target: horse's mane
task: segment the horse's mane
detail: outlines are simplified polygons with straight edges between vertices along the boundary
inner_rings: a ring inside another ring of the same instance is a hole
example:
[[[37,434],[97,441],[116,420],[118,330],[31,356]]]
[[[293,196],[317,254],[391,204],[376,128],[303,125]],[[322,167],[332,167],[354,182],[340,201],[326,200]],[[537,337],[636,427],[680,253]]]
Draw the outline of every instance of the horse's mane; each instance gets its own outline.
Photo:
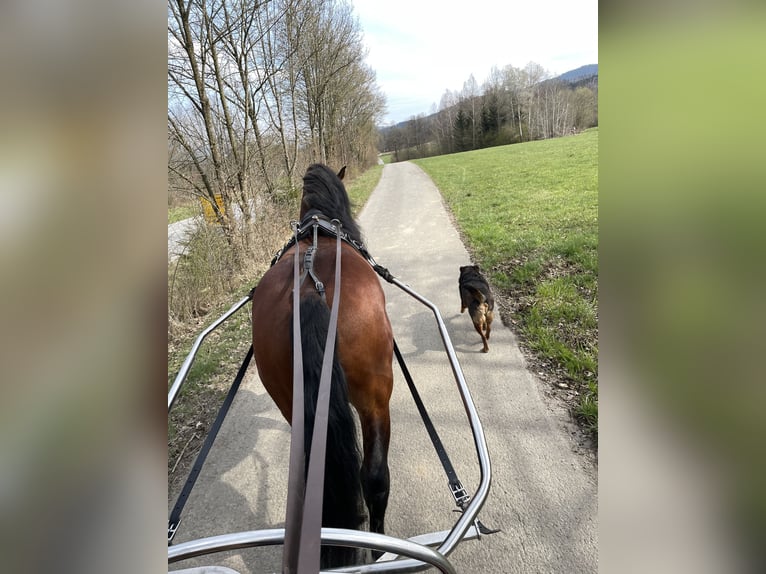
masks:
[[[330,219],[337,219],[341,222],[343,231],[358,242],[362,243],[361,231],[352,216],[350,201],[344,185],[339,177],[326,165],[317,163],[309,166],[303,179],[303,194],[301,204],[301,219],[311,210],[317,210]]]

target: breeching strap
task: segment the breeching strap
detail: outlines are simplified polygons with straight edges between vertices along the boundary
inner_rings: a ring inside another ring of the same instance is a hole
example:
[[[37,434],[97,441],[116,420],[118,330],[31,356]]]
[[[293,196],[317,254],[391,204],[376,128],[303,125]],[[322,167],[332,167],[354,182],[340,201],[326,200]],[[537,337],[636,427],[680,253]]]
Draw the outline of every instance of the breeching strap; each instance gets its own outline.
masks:
[[[283,559],[283,574],[318,574],[320,567],[321,532],[326,445],[333,364],[339,310],[341,275],[341,238],[340,221],[332,220],[337,229],[334,292],[320,378],[307,476],[304,480],[305,465],[304,460],[304,388],[299,309],[300,305],[299,246],[296,233],[296,246],[294,262],[293,319],[294,344],[293,381],[293,408],[285,540]]]
[[[394,340],[394,349],[395,355],[412,395],[417,408],[448,479],[449,487],[457,505],[462,510],[470,498],[459,479],[442,442],[438,434],[428,413],[406,365],[396,342]]]
[[[253,349],[251,345],[244,359],[214,422],[210,429],[200,450],[190,473],[169,517],[168,534],[168,546],[172,543],[180,522],[183,509],[215,439],[222,425],[224,419],[233,401],[235,395],[243,379],[250,361],[253,355]],[[252,290],[250,295],[252,299]]]
[[[471,497],[461,483],[442,442],[427,411],[395,340],[394,349],[395,355],[410,390],[414,401],[447,477],[451,493],[460,511],[464,511]],[[481,534],[491,534],[500,530],[487,528],[477,517],[475,521],[476,530]]]

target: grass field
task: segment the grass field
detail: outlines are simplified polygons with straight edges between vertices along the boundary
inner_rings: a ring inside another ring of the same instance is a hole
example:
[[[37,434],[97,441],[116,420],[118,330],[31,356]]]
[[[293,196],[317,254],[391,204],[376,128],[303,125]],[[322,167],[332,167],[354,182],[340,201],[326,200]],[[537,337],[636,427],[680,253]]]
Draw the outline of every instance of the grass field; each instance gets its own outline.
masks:
[[[355,216],[364,205],[379,181],[383,170],[383,165],[375,165],[356,178],[346,183],[347,190],[352,206],[352,211]]]
[[[168,210],[168,225],[197,215],[200,213],[200,209],[194,206],[186,205],[187,206],[169,207]]]
[[[570,394],[575,403],[575,414],[595,433],[598,423],[598,128],[574,136],[492,148],[413,161],[426,171],[440,190],[453,213],[476,262],[482,267],[495,289],[510,305],[503,311],[537,364],[552,373],[559,389]]]

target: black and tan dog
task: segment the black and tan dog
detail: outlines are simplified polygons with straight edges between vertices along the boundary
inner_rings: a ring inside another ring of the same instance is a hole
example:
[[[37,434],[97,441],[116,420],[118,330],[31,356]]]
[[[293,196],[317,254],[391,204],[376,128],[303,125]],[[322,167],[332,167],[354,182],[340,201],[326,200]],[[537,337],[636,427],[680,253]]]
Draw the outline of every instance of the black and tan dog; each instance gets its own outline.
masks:
[[[467,307],[475,328],[481,337],[484,346],[482,352],[487,353],[489,349],[488,344],[493,319],[494,299],[487,281],[482,275],[478,265],[460,266],[459,290],[461,299],[461,314]]]

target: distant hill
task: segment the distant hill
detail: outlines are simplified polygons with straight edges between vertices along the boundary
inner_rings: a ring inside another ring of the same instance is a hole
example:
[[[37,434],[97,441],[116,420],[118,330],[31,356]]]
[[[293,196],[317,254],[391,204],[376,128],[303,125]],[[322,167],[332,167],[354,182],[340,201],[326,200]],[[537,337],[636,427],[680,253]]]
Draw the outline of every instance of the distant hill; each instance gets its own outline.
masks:
[[[556,77],[541,81],[541,85],[548,83],[554,83],[558,81],[564,82],[569,85],[569,89],[575,89],[581,86],[597,89],[598,85],[598,64],[591,64],[582,66],[576,69],[568,71]],[[409,118],[391,126],[379,126],[378,129],[381,136],[385,138],[387,133],[399,129],[404,129],[409,125],[413,118]],[[423,115],[422,118],[426,123],[432,121],[436,114]]]
[[[556,78],[562,81],[573,83],[583,79],[598,75],[598,64],[589,64],[564,73]]]

